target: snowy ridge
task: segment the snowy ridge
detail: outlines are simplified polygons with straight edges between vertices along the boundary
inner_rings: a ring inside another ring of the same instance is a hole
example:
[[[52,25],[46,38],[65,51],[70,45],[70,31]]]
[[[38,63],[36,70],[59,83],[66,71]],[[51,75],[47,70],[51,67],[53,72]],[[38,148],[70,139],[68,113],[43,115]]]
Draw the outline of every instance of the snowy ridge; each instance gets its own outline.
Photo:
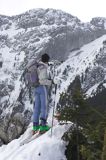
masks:
[[[106,39],[106,35],[103,36],[90,43],[85,45],[78,50],[71,52],[70,56],[69,56],[68,60],[67,60],[58,67],[57,72],[59,73],[57,79],[60,80],[61,80],[61,86],[57,93],[57,100],[56,100],[58,103],[60,93],[61,93],[67,90],[67,88],[72,81],[74,80],[76,75],[80,75],[80,77],[82,73],[84,73],[88,66],[89,67],[92,69],[94,67],[94,63],[95,61],[96,55],[98,55],[100,51],[100,47],[101,49],[103,46],[103,41],[105,41]],[[89,89],[87,92],[88,96],[91,94],[94,89],[95,89],[96,92],[97,83],[96,85],[95,83],[95,87],[90,88],[90,92]],[[67,68],[68,71],[66,76],[64,74],[64,70]],[[65,76],[65,80],[64,77],[64,75]]]
[[[28,138],[31,133],[32,129],[31,125],[30,125],[26,132],[18,139],[16,139],[11,142],[7,145],[5,146],[4,144],[1,148],[0,146],[0,160],[44,160],[42,159],[47,160],[66,160],[66,158],[64,154],[65,150],[66,143],[65,142],[61,140],[61,138],[64,133],[68,129],[70,125],[63,125],[61,126],[57,125],[54,127],[53,128],[53,135],[51,138],[51,132],[50,130],[46,133],[42,135],[38,138],[32,141],[27,144],[25,144],[22,146],[20,146],[20,145],[24,139]]]

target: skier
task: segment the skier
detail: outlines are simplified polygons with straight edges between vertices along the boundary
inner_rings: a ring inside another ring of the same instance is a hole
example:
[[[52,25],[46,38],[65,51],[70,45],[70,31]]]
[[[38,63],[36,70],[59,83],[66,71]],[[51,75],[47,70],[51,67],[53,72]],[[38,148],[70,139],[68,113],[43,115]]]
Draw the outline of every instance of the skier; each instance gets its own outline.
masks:
[[[52,80],[48,78],[50,78],[48,74],[48,63],[50,58],[48,54],[47,55],[46,53],[41,56],[41,62],[39,62],[39,65],[37,69],[39,82],[39,85],[36,87],[35,88],[34,94],[35,98],[33,112],[33,134],[34,134],[39,131],[41,132],[41,133],[49,130],[50,128],[47,124],[48,105],[48,91],[52,83]]]

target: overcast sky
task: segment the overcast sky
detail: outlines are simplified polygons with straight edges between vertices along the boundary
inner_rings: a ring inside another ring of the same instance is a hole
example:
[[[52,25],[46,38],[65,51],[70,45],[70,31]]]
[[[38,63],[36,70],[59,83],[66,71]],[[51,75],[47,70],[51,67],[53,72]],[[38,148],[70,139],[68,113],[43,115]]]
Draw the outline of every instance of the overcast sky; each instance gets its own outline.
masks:
[[[106,0],[0,0],[0,14],[9,15],[14,15],[22,13],[30,9],[41,8],[51,8],[60,9],[69,13],[73,15],[78,17],[81,20],[85,22],[90,21],[92,17],[106,17]]]

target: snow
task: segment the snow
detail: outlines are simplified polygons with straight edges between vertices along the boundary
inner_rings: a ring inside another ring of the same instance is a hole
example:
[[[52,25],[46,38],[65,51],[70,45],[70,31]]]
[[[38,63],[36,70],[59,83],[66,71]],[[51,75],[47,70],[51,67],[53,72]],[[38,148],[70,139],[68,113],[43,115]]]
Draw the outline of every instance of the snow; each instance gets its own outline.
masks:
[[[7,30],[3,29],[4,30],[0,31],[1,36],[3,34],[4,35],[8,35],[10,39],[11,37],[13,39],[14,36],[20,32],[24,31],[24,29],[18,29],[17,31],[16,26],[16,24],[12,22],[12,26]]]
[[[9,98],[10,106],[11,107],[6,108],[5,113],[5,114],[13,111],[12,110],[11,104],[15,103],[19,95],[21,88],[21,83],[20,78],[21,74],[18,68],[19,68],[20,64],[24,61],[25,56],[25,52],[21,51],[21,52],[17,54],[16,52],[11,52],[10,47],[9,49],[6,45],[5,47],[0,49],[0,51],[2,54],[3,61],[3,65],[1,69],[0,67],[0,81],[3,82],[3,81],[7,83],[5,84],[11,84],[11,82],[14,87],[14,90],[12,91],[10,95],[6,96],[5,97],[1,99],[1,102],[5,101],[6,99],[8,100]],[[13,73],[14,75],[17,71],[18,77],[18,79],[13,79]],[[15,62],[15,67],[14,65]]]
[[[13,92],[11,94],[10,99],[10,103],[15,102],[16,102],[18,96],[20,92],[21,82],[19,79],[20,79],[20,77],[16,80],[15,84],[15,88]]]
[[[103,47],[103,41],[106,40],[106,35],[104,35],[99,38],[85,45],[79,49],[74,51],[70,53],[69,58],[64,62],[57,68],[57,71],[61,71],[60,72],[57,78],[58,78],[59,81],[62,80],[61,87],[57,92],[56,95],[56,104],[59,100],[59,98],[61,93],[66,91],[67,89],[67,88],[71,82],[75,79],[76,75],[80,75],[85,72],[86,68],[90,66],[91,69],[94,65],[94,63],[93,63],[95,59],[97,54],[98,54],[101,47]],[[71,71],[68,72],[68,77],[67,75],[65,81],[64,78],[63,74],[65,67],[66,69],[68,64],[71,68]],[[91,91],[87,92],[90,94],[91,94]]]
[[[30,125],[24,134],[18,139],[16,139],[11,142],[7,145],[2,145],[4,146],[0,147],[0,160],[66,160],[65,152],[66,146],[66,142],[65,142],[62,140],[61,139],[62,136],[67,130],[70,126],[70,124],[68,125],[57,125],[53,127],[53,134],[51,137],[51,130],[42,135],[38,138],[26,144],[22,145],[20,145],[24,140],[29,138],[31,134],[31,130],[32,124],[30,124]]]
[[[6,79],[6,78],[10,78],[12,76],[8,73],[12,71],[10,70],[13,70],[14,56],[14,54],[12,53],[10,53],[10,49],[7,47],[3,47],[5,48],[1,48],[0,51],[2,54],[3,62],[3,66],[0,70],[0,81],[2,81]]]
[[[88,96],[92,97],[93,95],[96,91],[96,90],[99,85],[99,84],[100,83],[96,84],[92,87],[86,92],[86,97],[90,97]]]
[[[106,83],[105,83],[103,85],[106,89]]]
[[[38,28],[41,30],[46,29],[47,30],[51,29],[55,29],[59,26],[56,24],[50,25],[48,28],[48,25],[44,24],[43,24]]]

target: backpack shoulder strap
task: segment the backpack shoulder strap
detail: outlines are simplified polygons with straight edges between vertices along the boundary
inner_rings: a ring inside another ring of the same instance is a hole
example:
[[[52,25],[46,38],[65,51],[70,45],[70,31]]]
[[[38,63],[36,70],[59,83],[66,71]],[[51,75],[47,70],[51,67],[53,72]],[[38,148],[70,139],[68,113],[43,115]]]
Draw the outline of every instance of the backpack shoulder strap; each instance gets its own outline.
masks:
[[[30,68],[35,65],[37,68],[39,64],[38,63],[36,60],[32,61],[27,67],[28,68]]]

